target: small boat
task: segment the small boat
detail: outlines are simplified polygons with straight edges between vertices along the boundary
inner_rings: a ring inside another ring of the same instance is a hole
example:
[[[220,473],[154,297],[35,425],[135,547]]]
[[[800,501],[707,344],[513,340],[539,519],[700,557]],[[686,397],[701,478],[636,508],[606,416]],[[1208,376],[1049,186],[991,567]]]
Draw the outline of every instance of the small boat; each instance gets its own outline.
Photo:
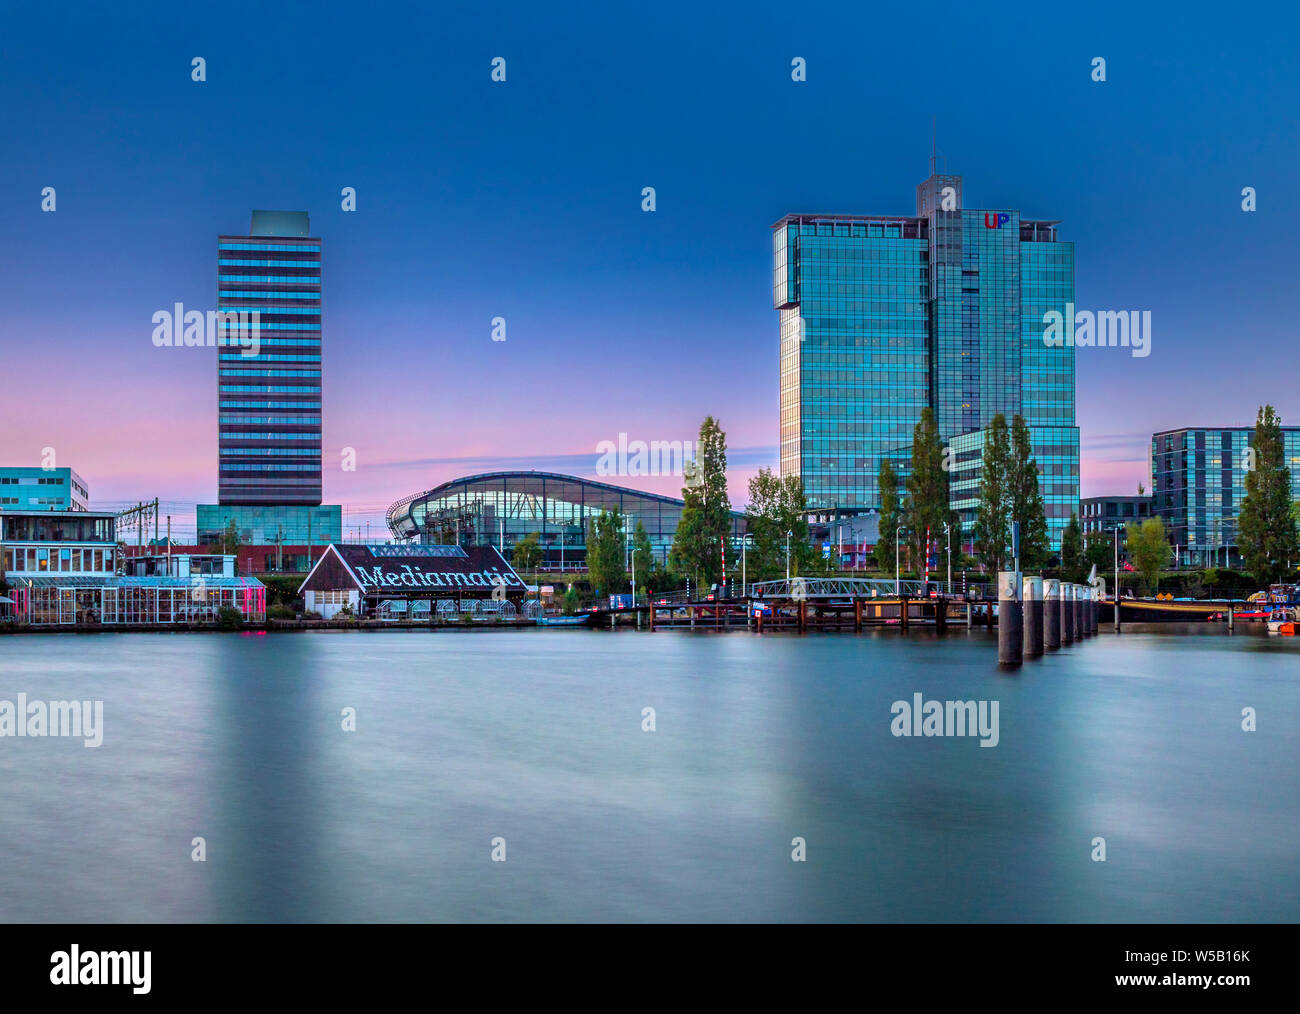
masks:
[[[1267,625],[1270,634],[1276,634],[1284,636],[1296,636],[1296,621],[1292,620],[1270,620]]]
[[[541,616],[536,618],[536,624],[540,626],[575,627],[585,626],[589,624],[593,614],[586,613],[569,616]]]

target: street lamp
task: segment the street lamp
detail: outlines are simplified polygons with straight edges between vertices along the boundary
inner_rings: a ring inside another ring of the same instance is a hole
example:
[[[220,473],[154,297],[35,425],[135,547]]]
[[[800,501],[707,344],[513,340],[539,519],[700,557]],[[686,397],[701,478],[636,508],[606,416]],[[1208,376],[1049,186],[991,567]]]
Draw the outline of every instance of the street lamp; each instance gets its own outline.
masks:
[[[790,539],[792,536],[792,530],[788,530],[786,537],[786,581],[789,582],[790,578]]]
[[[1113,603],[1114,615],[1113,619],[1114,629],[1118,632],[1120,627],[1119,582],[1119,564],[1118,553],[1120,534],[1126,528],[1121,524],[1117,523],[1114,529],[1114,576]]]
[[[1223,539],[1224,561],[1223,565],[1225,570],[1229,567],[1229,556],[1228,543],[1225,536]],[[1231,526],[1235,523],[1233,518],[1221,518],[1220,523],[1221,533],[1224,525]]]
[[[944,529],[946,538],[947,558],[947,593],[950,597],[952,593],[951,547],[951,534],[949,522],[944,522]]]
[[[896,527],[896,584],[895,591],[896,597],[901,596],[900,548],[901,533],[903,527],[901,524]]]

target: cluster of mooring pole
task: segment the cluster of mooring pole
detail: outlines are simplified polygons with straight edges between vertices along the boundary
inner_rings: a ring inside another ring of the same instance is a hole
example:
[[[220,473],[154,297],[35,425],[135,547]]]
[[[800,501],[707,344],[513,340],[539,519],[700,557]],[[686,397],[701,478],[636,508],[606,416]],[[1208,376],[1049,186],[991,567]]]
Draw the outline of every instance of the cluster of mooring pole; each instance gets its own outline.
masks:
[[[1034,658],[1097,634],[1099,613],[1096,590],[1090,586],[1041,577],[1023,576],[1017,572],[998,572],[998,659],[1002,665],[1018,665],[1026,658]]]

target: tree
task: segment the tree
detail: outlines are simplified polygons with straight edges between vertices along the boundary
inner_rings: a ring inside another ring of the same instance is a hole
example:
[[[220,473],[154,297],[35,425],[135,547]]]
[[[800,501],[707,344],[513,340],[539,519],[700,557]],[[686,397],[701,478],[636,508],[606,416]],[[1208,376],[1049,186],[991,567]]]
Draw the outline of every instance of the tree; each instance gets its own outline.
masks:
[[[1009,463],[1007,484],[1010,498],[1010,522],[1020,522],[1019,546],[1021,566],[1023,571],[1039,571],[1046,563],[1051,553],[1044,504],[1041,492],[1038,467],[1032,453],[1032,443],[1029,428],[1021,415],[1015,414],[1011,430],[1011,455]]]
[[[1130,558],[1146,584],[1148,593],[1154,593],[1157,589],[1161,567],[1169,563],[1170,547],[1163,521],[1157,516],[1145,521],[1128,535],[1128,551]]]
[[[694,576],[698,588],[719,581],[722,573],[722,542],[731,535],[731,515],[726,476],[726,436],[712,416],[707,416],[701,426],[697,444],[695,468],[692,480],[683,490],[684,505],[670,554],[670,565],[679,573]]]
[[[516,541],[512,553],[512,565],[516,571],[535,571],[542,561],[542,548],[540,544],[540,533],[535,531]]]
[[[1061,563],[1060,572],[1063,579],[1070,582],[1082,582],[1086,576],[1086,559],[1084,551],[1081,527],[1076,513],[1072,512],[1068,523],[1062,534],[1061,547]]]
[[[818,552],[812,547],[806,513],[806,500],[801,479],[793,474],[780,479],[769,469],[762,468],[750,479],[746,526],[751,539],[753,549],[747,552],[746,569],[749,580],[766,580],[785,576],[787,533],[791,533],[788,538],[791,576],[807,575],[824,569]]]
[[[746,529],[750,542],[746,554],[745,569],[747,578],[754,581],[771,580],[784,575],[784,530],[780,529],[780,503],[782,492],[781,479],[769,469],[761,468],[748,482],[749,499],[746,508]]]
[[[895,541],[902,514],[898,496],[899,485],[897,476],[889,460],[882,457],[878,474],[878,484],[881,500],[879,519],[879,533],[875,550],[875,561],[878,568],[887,573],[895,567]]]
[[[240,545],[240,540],[236,520],[231,517],[226,527],[219,538],[219,545],[223,555],[236,555]]]
[[[1010,500],[1007,485],[1010,460],[1010,448],[1005,416],[998,412],[985,432],[980,489],[973,532],[977,555],[987,571],[997,573],[1002,568],[1010,538]]]
[[[632,555],[634,563],[634,568],[638,581],[649,581],[655,569],[655,564],[652,546],[647,533],[640,519],[638,518],[632,538]]]
[[[598,593],[611,594],[621,592],[622,586],[627,580],[625,561],[626,551],[623,528],[625,519],[615,507],[612,511],[602,510],[598,516],[592,520],[586,546],[587,567],[593,587]]]
[[[1084,567],[1089,568],[1096,566],[1099,574],[1105,574],[1113,569],[1114,557],[1113,534],[1101,532],[1089,533],[1085,540]]]
[[[1277,581],[1300,557],[1300,543],[1297,538],[1297,529],[1291,513],[1291,473],[1286,465],[1281,420],[1270,404],[1259,408],[1252,444],[1253,467],[1248,470],[1245,479],[1246,494],[1242,502],[1238,522],[1238,542],[1246,569],[1263,585]]]
[[[908,499],[905,509],[906,524],[916,568],[920,570],[925,564],[927,531],[931,538],[941,538],[943,526],[949,515],[948,473],[944,466],[944,450],[933,411],[926,407],[914,429],[912,451],[911,471],[907,481]]]

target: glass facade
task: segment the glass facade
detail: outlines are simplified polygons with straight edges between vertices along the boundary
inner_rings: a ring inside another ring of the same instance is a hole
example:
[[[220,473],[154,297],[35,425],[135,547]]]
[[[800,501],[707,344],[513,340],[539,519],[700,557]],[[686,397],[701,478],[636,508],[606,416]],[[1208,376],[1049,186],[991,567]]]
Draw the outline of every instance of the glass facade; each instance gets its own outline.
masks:
[[[1250,427],[1171,430],[1153,434],[1151,448],[1153,512],[1164,521],[1171,542],[1177,549],[1179,566],[1239,565],[1236,536],[1237,519],[1245,492],[1245,479],[1249,462],[1246,451],[1252,445],[1254,430]],[[1291,472],[1291,500],[1300,500],[1300,427],[1283,427],[1284,463]]]
[[[971,520],[984,430],[997,413],[1023,416],[1031,430],[1053,546],[1078,504],[1078,432],[1075,423],[1075,349],[1045,345],[1043,316],[1051,309],[1063,313],[1074,298],[1074,244],[1058,240],[1056,222],[1023,219],[1018,211],[962,210],[960,176],[933,175],[918,187],[916,217],[789,215],[774,226],[774,299],[780,330],[781,474],[801,477],[810,507],[824,513],[855,513],[880,509],[877,477],[881,459],[889,459],[901,478],[908,474],[912,432],[925,406],[933,408],[943,441],[958,441],[965,468],[953,481],[952,506]]]
[[[241,545],[324,545],[342,541],[342,505],[283,505],[233,506],[200,504],[196,506],[197,540],[201,546],[216,543],[231,521],[235,522]]]
[[[321,240],[310,236],[309,216],[302,212],[254,211],[249,236],[218,237],[218,311],[259,315],[258,355],[244,355],[239,346],[224,346],[218,358],[219,442],[219,505],[283,504],[320,505],[322,497],[321,464]],[[237,323],[223,322],[223,336],[230,340],[243,336]]]
[[[403,540],[417,538],[423,543],[471,546],[495,546],[510,560],[515,542],[531,533],[538,532],[544,554],[543,570],[585,570],[586,532],[602,510],[618,509],[628,520],[628,533],[634,532],[638,522],[645,528],[656,562],[665,562],[684,506],[681,500],[572,476],[532,471],[514,471],[482,474],[455,480],[400,501],[389,508],[387,519],[394,536]],[[743,515],[733,512],[733,537],[745,533]]]
[[[780,224],[775,235],[781,343],[781,473],[801,475],[810,507],[878,508],[877,476],[881,459],[888,458],[905,474],[913,428],[928,400],[930,361],[927,314],[928,266],[922,223],[895,219],[792,217]]]

